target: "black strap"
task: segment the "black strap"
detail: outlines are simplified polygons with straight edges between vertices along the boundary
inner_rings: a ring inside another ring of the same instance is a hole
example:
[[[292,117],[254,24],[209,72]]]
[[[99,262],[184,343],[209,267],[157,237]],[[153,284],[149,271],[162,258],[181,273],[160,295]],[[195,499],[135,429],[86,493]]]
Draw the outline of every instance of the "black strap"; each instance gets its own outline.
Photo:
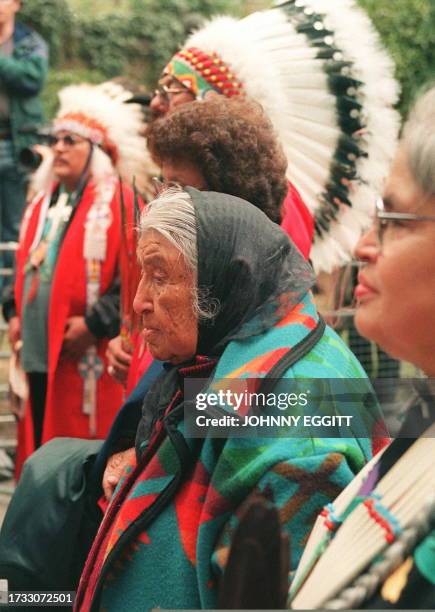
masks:
[[[319,320],[315,328],[298,343],[287,351],[267,374],[260,386],[258,392],[267,394],[271,392],[276,384],[277,380],[281,378],[287,370],[303,357],[310,352],[313,347],[319,342],[323,335],[326,327],[325,322],[320,315]]]

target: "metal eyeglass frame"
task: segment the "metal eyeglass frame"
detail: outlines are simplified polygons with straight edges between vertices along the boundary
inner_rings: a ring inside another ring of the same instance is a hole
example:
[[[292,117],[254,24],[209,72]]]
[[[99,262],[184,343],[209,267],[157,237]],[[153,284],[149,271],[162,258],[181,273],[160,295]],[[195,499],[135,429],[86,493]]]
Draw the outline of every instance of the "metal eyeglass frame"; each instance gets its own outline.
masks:
[[[388,226],[388,221],[435,221],[435,216],[425,215],[420,215],[413,213],[389,212],[385,212],[384,203],[382,197],[378,197],[376,201],[376,206],[375,227],[379,243],[382,245],[383,241],[383,236]]]

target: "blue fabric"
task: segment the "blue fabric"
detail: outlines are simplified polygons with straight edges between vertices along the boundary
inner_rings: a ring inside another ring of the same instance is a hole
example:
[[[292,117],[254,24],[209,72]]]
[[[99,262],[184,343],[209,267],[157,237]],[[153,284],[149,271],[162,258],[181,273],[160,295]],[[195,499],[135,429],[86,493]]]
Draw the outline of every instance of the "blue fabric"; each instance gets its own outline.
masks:
[[[36,128],[43,122],[42,108],[38,96],[47,75],[47,66],[48,48],[42,38],[28,27],[17,22],[13,34],[13,53],[11,57],[0,54],[0,80],[3,92],[7,94],[9,103],[11,141],[0,141],[0,242],[17,241],[19,226],[26,199],[26,176],[17,165],[19,151],[35,142],[35,135],[21,129],[26,128]],[[14,252],[0,252],[0,267],[13,268]],[[10,277],[0,276],[0,292],[5,287],[10,285]]]
[[[25,203],[26,185],[25,175],[17,168],[14,159],[13,143],[9,140],[0,140],[0,242],[5,242],[16,241],[18,235],[19,227]],[[0,251],[0,267],[12,269],[14,264],[14,251]],[[5,286],[10,284],[10,276],[0,276],[0,290]]]
[[[48,372],[48,338],[47,331],[51,287],[55,265],[57,260],[62,240],[68,221],[65,217],[60,222],[55,236],[48,242],[46,256],[37,270],[28,261],[26,265],[25,276],[22,322],[22,331],[23,345],[21,358],[24,372]],[[41,243],[46,239],[52,226],[53,220],[47,216],[41,239]],[[37,285],[35,294],[29,302],[29,294],[35,281]]]
[[[101,572],[100,592],[94,593],[94,608],[109,610],[127,609],[141,611],[155,608],[214,609],[217,604],[218,585],[243,506],[253,496],[262,495],[278,507],[283,529],[288,535],[292,571],[296,567],[315,518],[322,508],[338,495],[371,456],[371,441],[352,438],[280,437],[229,437],[221,441],[214,439],[212,430],[203,440],[192,438],[186,432],[186,404],[181,403],[161,419],[162,437],[157,436],[147,449],[148,455],[126,482],[122,504],[118,506],[116,497],[104,520],[111,523],[110,536],[103,542],[97,539],[88,561],[88,572],[83,573],[82,594],[92,581],[87,578],[93,572]],[[293,349],[314,329],[318,319],[310,294],[306,294],[304,300],[273,328],[256,337],[232,341],[228,344],[204,391],[219,389],[222,378],[265,377],[282,355],[282,348]],[[320,340],[284,372],[283,378],[296,380],[314,376],[324,378],[340,375],[344,379],[367,378],[358,362],[333,331],[327,328]],[[198,374],[199,363],[178,373],[182,389],[183,380]],[[88,589],[84,598],[92,596],[92,591]]]
[[[33,270],[27,272],[24,281],[24,301],[22,318],[21,323],[22,326],[21,331],[23,342],[21,353],[21,362],[24,371],[30,373],[46,373],[48,370],[48,335],[46,332],[48,324],[48,314],[51,285],[51,281],[40,280],[35,298],[29,303],[27,302],[29,293],[32,287],[33,278],[35,273]]]
[[[103,445],[96,459],[92,473],[92,480],[100,489],[103,474],[108,459],[117,449],[120,440],[133,436],[132,447],[134,444],[134,436],[141,418],[141,411],[143,402],[145,395],[163,369],[163,363],[158,361],[154,360],[137,384],[120,409],[115,419]]]

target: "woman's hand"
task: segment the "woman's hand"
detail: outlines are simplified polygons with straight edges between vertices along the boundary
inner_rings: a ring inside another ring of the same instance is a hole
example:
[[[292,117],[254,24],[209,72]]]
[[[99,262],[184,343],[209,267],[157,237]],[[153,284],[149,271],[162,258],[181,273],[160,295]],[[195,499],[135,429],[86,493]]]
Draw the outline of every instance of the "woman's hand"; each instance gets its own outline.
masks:
[[[89,347],[96,344],[97,340],[95,336],[90,332],[85,322],[84,317],[78,316],[74,316],[67,320],[63,342],[61,356],[62,358],[77,361],[83,356]]]
[[[132,463],[133,458],[135,458],[135,448],[132,448],[116,453],[109,458],[103,477],[102,486],[107,501],[110,501],[114,491],[120,480],[120,479],[124,472],[126,467]]]
[[[117,382],[125,386],[127,381],[129,369],[132,359],[131,350],[125,347],[121,336],[117,336],[110,341],[106,353],[106,357],[109,363],[108,372]]]
[[[18,316],[14,316],[9,320],[8,327],[8,336],[10,345],[12,350],[16,350],[15,348],[18,342],[21,338],[21,329],[20,320]]]

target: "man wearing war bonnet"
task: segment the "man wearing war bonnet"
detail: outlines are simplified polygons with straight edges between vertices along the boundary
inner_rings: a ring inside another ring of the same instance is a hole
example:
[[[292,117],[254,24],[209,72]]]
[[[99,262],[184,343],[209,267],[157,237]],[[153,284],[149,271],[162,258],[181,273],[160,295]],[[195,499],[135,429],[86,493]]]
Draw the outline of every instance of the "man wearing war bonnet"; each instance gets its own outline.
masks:
[[[27,207],[21,226],[15,289],[15,304],[10,305],[9,334],[14,344],[21,338],[21,362],[29,383],[29,400],[19,430],[17,472],[26,457],[36,448],[53,437],[64,436],[87,438],[104,437],[122,400],[122,389],[107,375],[105,353],[108,339],[119,333],[119,290],[117,278],[121,238],[121,199],[129,219],[133,220],[133,191],[126,185],[120,185],[119,174],[128,180],[134,175],[139,176],[145,142],[141,135],[142,123],[140,107],[124,103],[130,94],[119,86],[107,83],[99,86],[80,85],[66,88],[59,93],[60,109],[54,123],[50,151],[34,178],[33,189],[37,194]]]

